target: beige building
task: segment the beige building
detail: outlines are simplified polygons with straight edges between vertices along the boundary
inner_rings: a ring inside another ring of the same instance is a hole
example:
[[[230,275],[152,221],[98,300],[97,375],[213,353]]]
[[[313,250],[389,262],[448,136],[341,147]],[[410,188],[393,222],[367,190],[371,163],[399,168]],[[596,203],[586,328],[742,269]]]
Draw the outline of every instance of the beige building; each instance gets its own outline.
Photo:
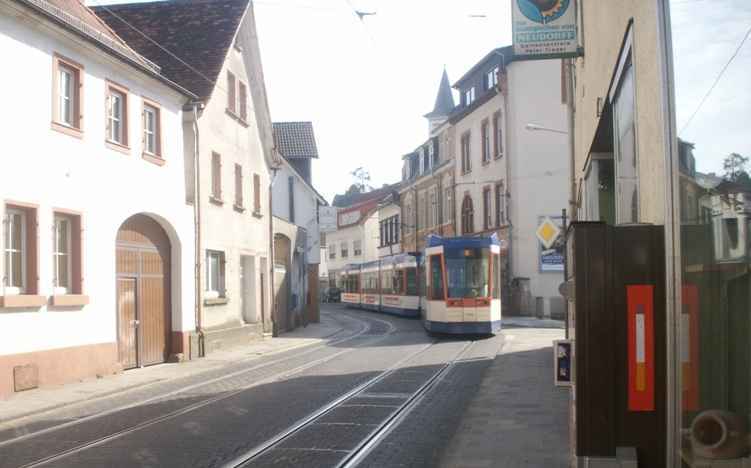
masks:
[[[208,3],[186,2],[161,2],[118,5],[97,9],[98,14],[122,37],[147,58],[162,64],[164,73],[200,97],[196,112],[186,112],[184,127],[188,182],[198,181],[198,202],[191,196],[187,201],[196,205],[200,236],[197,241],[199,306],[196,312],[198,332],[191,350],[201,355],[218,348],[244,343],[272,331],[271,300],[271,256],[270,167],[276,166],[272,128],[264,83],[252,4],[242,0],[219,0]],[[189,67],[123,23],[122,18],[176,55],[193,58]]]

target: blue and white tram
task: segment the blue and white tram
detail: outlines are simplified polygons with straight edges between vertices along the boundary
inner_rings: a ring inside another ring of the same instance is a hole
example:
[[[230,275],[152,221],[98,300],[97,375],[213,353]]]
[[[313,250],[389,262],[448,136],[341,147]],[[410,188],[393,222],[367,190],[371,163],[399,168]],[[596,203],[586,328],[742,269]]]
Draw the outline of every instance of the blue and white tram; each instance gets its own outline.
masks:
[[[490,237],[462,237],[444,238],[429,235],[425,252],[425,307],[423,319],[426,330],[431,333],[460,334],[492,334],[501,330],[501,305],[500,242],[494,234]]]
[[[346,304],[350,307],[359,308],[361,304],[361,266],[358,264],[349,264],[343,267],[341,275],[341,285],[342,289],[341,298],[341,302]]]

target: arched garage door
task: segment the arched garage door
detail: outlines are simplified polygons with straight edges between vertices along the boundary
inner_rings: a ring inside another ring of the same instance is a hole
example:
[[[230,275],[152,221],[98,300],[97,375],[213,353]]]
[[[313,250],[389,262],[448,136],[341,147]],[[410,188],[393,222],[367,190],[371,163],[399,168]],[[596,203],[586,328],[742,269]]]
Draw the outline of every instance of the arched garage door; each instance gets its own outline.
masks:
[[[139,214],[127,219],[120,228],[117,235],[116,258],[118,333],[118,343],[119,361],[125,369],[165,362],[168,356],[171,329],[170,318],[170,277],[171,251],[169,239],[160,225],[148,216]]]

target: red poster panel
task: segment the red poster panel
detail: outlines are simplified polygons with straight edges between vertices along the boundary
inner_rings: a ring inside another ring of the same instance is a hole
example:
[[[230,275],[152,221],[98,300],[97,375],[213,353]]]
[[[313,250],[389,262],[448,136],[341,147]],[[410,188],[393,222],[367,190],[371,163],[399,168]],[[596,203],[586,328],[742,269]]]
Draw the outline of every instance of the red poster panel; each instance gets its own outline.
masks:
[[[628,407],[630,411],[654,411],[654,324],[653,293],[654,287],[650,285],[628,285],[627,290],[628,337]]]
[[[682,406],[684,411],[698,411],[699,407],[699,295],[697,285],[687,283],[682,286],[682,310],[680,328],[680,349],[682,384]]]

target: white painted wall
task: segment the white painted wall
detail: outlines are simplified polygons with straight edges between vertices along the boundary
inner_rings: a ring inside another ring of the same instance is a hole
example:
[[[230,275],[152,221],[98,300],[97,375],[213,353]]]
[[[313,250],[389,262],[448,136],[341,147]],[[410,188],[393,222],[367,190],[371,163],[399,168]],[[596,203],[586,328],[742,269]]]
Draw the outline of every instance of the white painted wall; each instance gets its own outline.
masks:
[[[173,280],[172,327],[176,332],[194,330],[193,221],[192,208],[186,204],[181,110],[186,99],[157,81],[115,60],[70,34],[38,19],[21,14],[19,5],[5,2],[0,7],[0,53],[9,63],[22,64],[16,73],[3,73],[3,105],[12,112],[0,112],[0,126],[3,130],[3,168],[0,172],[0,199],[39,204],[39,295],[52,295],[52,230],[53,208],[76,210],[83,214],[83,249],[84,291],[90,298],[90,305],[69,309],[0,310],[0,355],[5,355],[93,344],[116,342],[115,240],[118,229],[127,218],[138,213],[148,213],[164,227],[172,243]],[[52,110],[52,53],[59,53],[84,65],[83,108],[83,138],[77,138],[51,130]],[[130,155],[114,151],[105,147],[105,81],[109,78],[129,88],[129,127]],[[164,166],[160,167],[141,159],[141,95],[147,96],[161,104]]]
[[[375,210],[370,213],[366,219],[357,224],[340,229],[326,234],[327,246],[329,255],[327,263],[329,273],[336,275],[338,280],[338,273],[346,264],[357,264],[369,262],[378,259],[379,230],[378,221],[378,212]],[[353,246],[356,239],[362,242],[362,254],[358,256],[354,256]],[[347,245],[349,254],[347,258],[342,258],[341,253],[341,247],[343,243]],[[333,250],[335,253],[335,258],[330,258]]]
[[[295,170],[284,160],[273,181],[272,188],[272,210],[274,216],[291,222],[289,191],[289,179],[292,178],[294,202],[294,224],[307,230],[307,250],[306,254],[308,264],[320,264],[320,232],[317,213],[318,207],[318,197]]]

